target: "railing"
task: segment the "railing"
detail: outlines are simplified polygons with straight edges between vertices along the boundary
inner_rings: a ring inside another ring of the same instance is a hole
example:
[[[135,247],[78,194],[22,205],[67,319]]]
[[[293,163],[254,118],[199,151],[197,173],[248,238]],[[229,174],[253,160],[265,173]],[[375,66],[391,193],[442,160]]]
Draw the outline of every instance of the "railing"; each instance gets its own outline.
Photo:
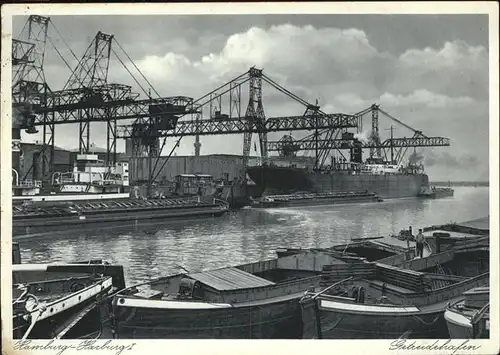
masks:
[[[109,179],[107,180],[96,180],[92,181],[92,184],[95,185],[99,186],[110,185],[123,185],[123,181],[119,180],[113,180]]]
[[[42,186],[42,181],[36,180],[22,180],[12,187],[25,188],[41,188]]]

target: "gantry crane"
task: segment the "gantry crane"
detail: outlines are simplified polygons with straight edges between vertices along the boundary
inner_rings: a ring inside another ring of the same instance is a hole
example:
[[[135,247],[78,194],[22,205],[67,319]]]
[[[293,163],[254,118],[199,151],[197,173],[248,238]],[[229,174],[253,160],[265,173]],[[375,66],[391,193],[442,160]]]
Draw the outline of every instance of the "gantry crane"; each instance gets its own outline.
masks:
[[[354,115],[360,118],[368,113],[372,113],[372,129],[375,125],[377,129],[375,135],[372,131],[367,141],[362,141],[356,138],[353,132],[344,131],[341,137],[337,139],[325,138],[317,139],[318,134],[311,134],[301,139],[295,139],[290,135],[283,136],[279,141],[268,141],[268,151],[278,152],[281,157],[294,157],[300,151],[310,151],[317,150],[318,144],[323,154],[322,164],[326,161],[326,153],[334,150],[338,151],[358,149],[370,149],[370,160],[379,160],[384,159],[394,164],[400,164],[405,156],[408,148],[425,147],[439,147],[450,146],[450,139],[443,137],[429,137],[425,135],[420,131],[413,128],[381,109],[379,105],[374,104],[368,108]],[[410,130],[414,133],[412,137],[394,138],[391,125],[391,138],[381,142],[378,132],[378,117],[379,112]],[[328,130],[322,130],[319,135],[328,135]],[[359,122],[358,127],[358,131],[360,131],[361,124]],[[375,118],[375,124],[373,124],[373,118]]]
[[[79,124],[79,152],[87,152],[90,147],[90,123],[95,122],[107,122],[107,162],[113,162],[116,158],[116,138],[132,138],[136,153],[140,155],[144,154],[152,158],[158,157],[164,146],[167,137],[196,136],[195,153],[200,154],[199,136],[218,134],[244,134],[243,155],[248,158],[251,145],[251,135],[256,132],[259,136],[260,150],[262,157],[267,157],[267,132],[319,129],[328,129],[332,131],[350,127],[356,127],[356,117],[344,114],[327,114],[320,110],[319,106],[309,104],[276,83],[259,69],[253,67],[245,73],[196,100],[185,96],[162,97],[153,89],[159,98],[152,98],[134,77],[114,49],[115,44],[126,54],[116,38],[111,35],[98,32],[75,68],[71,68],[71,74],[62,90],[52,91],[46,83],[43,75],[43,90],[38,90],[32,106],[32,120],[26,123],[27,132],[36,132],[36,127],[41,126],[43,130],[43,156],[47,158],[47,164],[42,164],[42,176],[52,173],[55,129],[56,124]],[[262,102],[262,85],[264,81],[306,107],[301,115],[265,118]],[[147,95],[148,99],[139,99],[138,94],[132,92],[132,86],[108,83],[107,74],[112,52]],[[48,17],[44,19],[44,43],[48,39],[58,54],[62,56],[48,34],[48,26],[52,23]],[[242,85],[249,85],[248,105],[243,115],[242,92]],[[119,128],[116,121],[133,118],[134,124]],[[203,117],[203,110],[206,106],[210,108],[210,117]],[[128,59],[151,87],[149,83],[127,54]],[[229,107],[223,107],[223,100],[229,96]],[[149,175],[154,178],[158,159]],[[164,138],[162,146],[158,145],[160,136]],[[38,58],[39,66],[43,70],[43,61]],[[182,119],[186,115],[191,115],[191,120]]]
[[[330,132],[337,132],[343,129],[357,127],[359,117],[341,113],[328,114],[322,111],[318,105],[311,104],[287,90],[273,80],[260,69],[252,67],[249,70],[194,101],[186,108],[194,113],[188,118],[176,117],[168,127],[157,127],[146,120],[139,120],[133,124],[120,126],[118,135],[123,138],[139,141],[147,140],[145,144],[163,136],[163,146],[167,137],[174,137],[195,136],[195,155],[199,155],[200,144],[198,136],[207,135],[244,134],[243,157],[248,158],[251,146],[251,135],[256,132],[259,136],[260,150],[261,157],[265,159],[267,155],[267,136],[269,132],[306,130],[322,130],[326,129]],[[272,117],[265,117],[262,101],[262,82],[265,82],[288,97],[304,106],[305,109],[301,115]],[[242,89],[243,85],[248,85],[249,98],[247,108],[244,115],[242,115]],[[203,117],[203,112],[208,110],[209,118]]]
[[[68,66],[67,62],[49,36],[48,29],[50,23],[60,36],[60,33],[48,17],[30,16],[22,33],[26,33],[27,41],[13,40],[13,62],[15,69],[13,92],[14,103],[28,108],[20,126],[30,133],[37,133],[36,127],[41,126],[43,130],[42,161],[42,177],[45,178],[53,172],[53,161],[55,126],[62,124],[79,124],[79,150],[83,153],[88,152],[90,147],[90,123],[95,122],[105,122],[107,126],[107,163],[114,163],[116,159],[116,137],[117,120],[130,120],[147,117],[160,123],[167,121],[176,114],[184,113],[186,107],[193,99],[184,96],[160,97],[123,49],[114,36],[100,32],[93,39],[82,57],[78,60],[71,49],[69,50],[78,61],[77,67],[71,68],[71,74],[62,90],[52,91],[47,84],[43,71],[43,63],[44,51],[38,48],[44,48],[47,39]],[[150,88],[147,99],[139,99],[139,94],[133,93],[131,86],[113,83],[108,83],[107,77],[111,54],[113,53],[142,90],[147,93],[111,44],[116,44],[146,81]],[[149,93],[152,88],[159,98],[152,98]],[[35,73],[34,79],[30,79],[29,75]]]

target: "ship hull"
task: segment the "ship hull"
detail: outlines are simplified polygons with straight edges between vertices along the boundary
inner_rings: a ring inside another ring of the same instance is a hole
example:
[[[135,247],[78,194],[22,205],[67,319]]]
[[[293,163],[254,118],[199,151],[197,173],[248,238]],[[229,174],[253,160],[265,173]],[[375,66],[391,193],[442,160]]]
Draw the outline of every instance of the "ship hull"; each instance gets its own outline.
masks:
[[[298,297],[287,300],[252,306],[205,309],[196,309],[187,307],[184,309],[132,307],[122,307],[115,305],[114,315],[117,338],[122,339],[207,339],[211,338],[216,339],[300,339],[302,332],[302,325]]]
[[[292,194],[290,199],[286,200],[262,201],[257,202],[251,205],[254,208],[268,208],[291,207],[313,206],[334,205],[339,205],[355,203],[366,203],[377,202],[381,199],[375,194],[344,194],[346,195],[334,196],[312,196],[308,198],[299,196],[294,199]]]
[[[384,175],[368,174],[362,174],[354,175],[343,172],[333,172],[329,174],[310,172],[304,169],[284,167],[254,166],[247,169],[248,176],[259,186],[265,191],[271,191],[274,193],[291,193],[299,191],[308,191],[320,193],[331,192],[366,191],[376,193],[382,198],[397,198],[414,197],[418,196],[422,188],[429,185],[428,176],[425,174],[388,174]]]
[[[319,308],[319,320],[314,319],[313,324],[304,325],[304,329],[309,329],[309,332],[304,332],[303,337],[306,338],[335,339],[396,339],[411,330],[410,337],[418,339],[431,339],[448,338],[446,324],[443,317],[443,308],[433,312],[390,312],[390,307],[378,307],[382,310],[379,312],[368,313],[363,311],[357,312],[357,308],[362,308],[364,305],[353,304],[351,310],[344,311]],[[319,332],[315,327],[318,320],[319,322]],[[378,308],[375,306],[368,306],[372,308]],[[311,333],[311,329],[316,330]]]
[[[460,313],[460,311],[452,309],[447,309],[444,315],[449,333],[450,339],[489,339],[489,317],[482,323],[475,329],[471,322],[471,318],[465,315]]]

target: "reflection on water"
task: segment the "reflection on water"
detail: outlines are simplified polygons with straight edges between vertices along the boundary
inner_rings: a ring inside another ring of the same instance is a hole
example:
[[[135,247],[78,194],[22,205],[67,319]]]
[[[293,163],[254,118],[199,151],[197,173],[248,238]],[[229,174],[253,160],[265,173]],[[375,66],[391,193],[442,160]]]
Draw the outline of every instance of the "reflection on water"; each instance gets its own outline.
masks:
[[[181,266],[191,271],[195,271],[254,261],[271,257],[277,247],[323,247],[348,241],[352,237],[385,236],[389,242],[395,239],[388,236],[410,226],[415,230],[430,225],[451,222],[460,222],[489,215],[489,188],[455,188],[455,197],[435,200],[405,199],[355,205],[310,207],[262,210],[244,209],[217,219],[172,225],[159,226],[146,230],[142,227],[136,230],[80,232],[74,231],[51,238],[24,240],[20,243],[23,261],[38,263],[60,261],[64,262],[100,258],[124,265],[128,283],[180,271]]]

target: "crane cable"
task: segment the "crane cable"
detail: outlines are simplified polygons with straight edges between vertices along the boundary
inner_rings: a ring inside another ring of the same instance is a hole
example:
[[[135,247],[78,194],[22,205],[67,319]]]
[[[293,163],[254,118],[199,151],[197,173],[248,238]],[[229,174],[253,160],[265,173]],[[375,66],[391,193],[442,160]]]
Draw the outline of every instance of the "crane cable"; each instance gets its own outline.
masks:
[[[240,75],[228,82],[211,91],[211,92],[195,100],[191,104],[191,106],[194,107],[194,104],[198,103],[208,97],[213,93],[218,91],[222,88],[235,82],[243,77],[249,73],[247,72]],[[161,172],[169,160],[175,150],[180,144],[181,139],[185,136],[181,135],[167,157],[163,162],[161,166],[158,171],[154,177],[150,182],[154,182]],[[158,154],[159,155],[154,165],[153,174],[156,169],[159,160],[160,154],[164,147],[166,142],[166,135],[163,140],[162,147]],[[240,86],[249,81],[249,78],[245,78],[247,79],[237,84]],[[211,99],[199,105],[200,107],[211,101]],[[188,113],[186,113],[179,115],[179,119],[187,114]],[[219,95],[220,96],[225,93],[231,90],[231,86],[230,89]]]
[[[123,48],[116,38],[115,37],[115,42],[123,52],[126,56],[130,62],[139,73],[142,77],[148,84],[158,97],[159,99],[161,96],[159,94],[149,81],[144,75],[131,58]],[[118,57],[119,56],[115,53],[116,56]],[[149,96],[147,92],[146,94]],[[132,75],[130,72],[129,73]]]
[[[379,108],[378,109],[379,111],[389,118],[405,127],[413,132],[422,136],[425,138],[428,138],[422,132],[417,130],[406,124],[401,121],[383,110]]]

